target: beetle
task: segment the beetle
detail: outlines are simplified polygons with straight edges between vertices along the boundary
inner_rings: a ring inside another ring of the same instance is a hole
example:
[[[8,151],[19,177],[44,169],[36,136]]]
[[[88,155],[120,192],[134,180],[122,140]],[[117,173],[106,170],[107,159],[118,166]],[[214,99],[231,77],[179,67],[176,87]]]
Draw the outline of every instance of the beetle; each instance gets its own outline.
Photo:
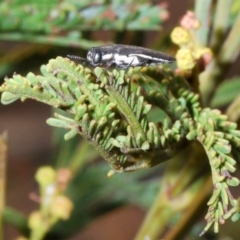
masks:
[[[112,66],[121,69],[126,69],[130,67],[140,67],[165,63],[170,63],[175,61],[175,58],[164,53],[153,50],[146,48],[136,46],[117,44],[109,45],[93,47],[88,51],[86,59],[76,56],[68,55],[69,58],[82,60],[94,67],[99,66],[108,68]]]

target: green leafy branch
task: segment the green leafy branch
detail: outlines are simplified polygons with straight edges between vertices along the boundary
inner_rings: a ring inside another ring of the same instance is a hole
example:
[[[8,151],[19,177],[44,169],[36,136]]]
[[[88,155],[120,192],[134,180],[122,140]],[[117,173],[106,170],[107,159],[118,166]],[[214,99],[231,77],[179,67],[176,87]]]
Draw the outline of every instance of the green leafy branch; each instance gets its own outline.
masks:
[[[10,2],[4,2],[0,3],[0,15],[2,16],[0,20],[1,40],[22,41],[29,41],[44,44],[53,44],[63,46],[69,46],[69,45],[86,49],[100,44],[99,42],[86,40],[83,32],[91,30],[115,30],[120,31],[128,29],[131,30],[154,30],[159,29],[159,25],[163,21],[160,14],[165,15],[166,9],[157,5],[153,5],[144,2],[136,5],[134,1],[131,1],[126,4],[124,1],[114,1],[110,3],[107,1],[98,1],[93,4],[88,1],[81,1],[81,3],[74,1],[53,1],[49,2],[37,1],[19,1],[15,0]]]
[[[28,98],[37,99],[58,108],[63,109],[75,115],[74,120],[63,117],[48,120],[49,124],[62,127],[69,128],[70,132],[66,136],[66,138],[75,134],[79,133],[91,142],[98,150],[103,157],[108,161],[115,171],[129,171],[152,166],[173,156],[177,152],[174,150],[182,145],[181,139],[177,133],[180,126],[177,121],[173,126],[173,132],[169,128],[171,123],[166,122],[164,127],[167,129],[165,135],[160,133],[156,125],[147,121],[145,117],[150,108],[149,104],[144,103],[143,97],[139,98],[139,88],[134,91],[130,92],[129,86],[129,76],[125,83],[121,77],[124,71],[114,71],[110,77],[111,81],[106,81],[107,78],[103,75],[99,68],[96,69],[99,75],[94,76],[90,69],[78,66],[66,59],[59,58],[55,60],[51,60],[47,66],[43,66],[41,70],[45,78],[41,76],[36,76],[31,73],[25,78],[18,75],[8,81],[10,84],[4,85],[3,103],[8,103],[17,99],[20,95],[22,99]],[[120,120],[120,113],[117,114],[117,108],[126,117],[126,121]],[[19,86],[23,83],[25,94]],[[134,105],[134,99],[139,99],[135,107]],[[157,160],[152,161],[153,156],[158,156]],[[122,86],[117,88],[115,87],[118,82]],[[119,125],[118,131],[116,133],[116,125]],[[143,161],[139,161],[140,155]],[[127,158],[126,153],[128,153],[129,160]],[[159,160],[160,155],[163,158]],[[117,79],[120,73],[120,78]]]
[[[239,180],[231,175],[236,170],[235,165],[240,155],[240,134],[235,123],[229,122],[226,116],[215,110],[201,108],[198,95],[192,92],[189,86],[183,77],[177,76],[169,69],[162,67],[156,68],[143,68],[140,73],[138,68],[126,71],[113,69],[108,71],[100,68],[90,69],[81,65],[77,65],[69,60],[60,57],[50,60],[48,64],[41,67],[42,76],[30,73],[25,77],[14,74],[13,78],[7,79],[0,89],[2,93],[2,103],[7,104],[19,99],[24,100],[28,98],[36,100],[68,112],[71,116],[54,115],[57,118],[51,118],[46,122],[53,126],[69,129],[64,139],[68,139],[79,134],[91,143],[100,154],[110,165],[113,169],[108,173],[131,171],[143,168],[152,167],[175,156],[179,151],[187,146],[189,141],[197,141],[202,144],[209,159],[214,187],[213,195],[208,203],[209,207],[207,218],[208,223],[203,233],[214,223],[216,231],[219,223],[223,223],[225,219],[238,211],[238,204],[231,194],[229,188],[239,185]],[[157,122],[150,119],[150,113],[161,110]],[[228,206],[232,207],[229,214]]]
[[[236,171],[236,159],[239,163],[239,154],[234,154],[240,150],[240,131],[236,130],[237,124],[227,121],[227,116],[221,114],[219,110],[212,110],[207,108],[202,110],[199,116],[195,120],[194,129],[187,136],[188,140],[197,139],[202,144],[208,156],[212,173],[213,186],[214,186],[213,194],[208,203],[209,208],[208,213],[205,217],[208,223],[201,235],[205,233],[213,223],[215,232],[218,232],[219,223],[223,224],[227,218],[231,216],[229,213],[229,205],[236,209],[238,206],[238,202],[233,197],[229,188],[238,186],[240,182],[238,178],[232,176],[231,174]]]

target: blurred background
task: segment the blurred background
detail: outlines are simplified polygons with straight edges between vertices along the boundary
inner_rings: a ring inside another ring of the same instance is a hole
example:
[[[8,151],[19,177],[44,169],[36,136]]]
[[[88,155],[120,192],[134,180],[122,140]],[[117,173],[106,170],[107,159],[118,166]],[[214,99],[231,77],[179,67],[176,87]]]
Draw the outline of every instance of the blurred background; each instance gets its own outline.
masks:
[[[117,43],[142,46],[162,51],[174,55],[176,48],[169,39],[170,32],[187,10],[192,9],[194,5],[194,0],[182,1],[123,1],[119,0],[111,1],[96,0],[96,2],[67,0],[56,1],[10,0],[1,0],[0,5],[0,77],[2,83],[5,76],[11,77],[14,73],[25,75],[29,72],[39,73],[40,66],[47,63],[49,59],[59,56],[65,57],[69,54],[85,57],[89,47],[110,43]],[[38,203],[32,200],[31,196],[38,193],[38,186],[34,180],[34,176],[38,168],[45,165],[59,166],[64,165],[59,159],[59,155],[70,157],[71,149],[66,153],[61,153],[60,145],[65,143],[56,141],[56,136],[62,136],[62,132],[54,129],[46,124],[46,120],[52,115],[52,110],[49,106],[30,100],[23,102],[19,101],[9,105],[0,105],[1,116],[0,121],[0,132],[7,132],[9,140],[8,154],[6,170],[6,205],[26,215],[38,207]],[[112,200],[107,203],[97,198],[95,202],[96,206],[91,206],[90,214],[79,226],[74,229],[73,234],[64,233],[61,237],[53,234],[49,239],[65,239],[64,235],[70,239],[93,240],[104,240],[117,239],[132,240],[145,216],[146,208],[143,206],[152,201],[152,196],[136,205],[134,200],[127,201],[128,193],[118,196],[115,187],[120,187],[124,180],[116,180],[116,184],[112,186],[113,189],[106,194]],[[4,224],[4,239],[16,239],[20,233],[12,226]],[[105,177],[109,169],[108,164],[98,158],[97,162],[103,164],[100,174]],[[143,174],[137,175],[124,182],[127,184],[138,179],[149,178]],[[85,180],[87,186],[79,184],[79,192],[83,187],[95,189],[93,184]],[[232,67],[228,74],[233,76],[239,69]],[[65,145],[77,146],[79,139]],[[157,192],[157,181],[151,189],[153,193]],[[88,202],[95,197],[89,194],[84,201]],[[82,180],[88,179],[88,175],[81,174]],[[151,174],[156,175],[157,170],[161,172],[161,166]],[[211,236],[201,239],[218,239]],[[106,184],[105,180],[96,179],[96,181],[103,181],[102,185]],[[202,225],[193,231],[199,232]],[[87,205],[81,204],[78,208],[83,208]],[[80,12],[79,20],[75,15]],[[68,225],[62,225],[63,228],[68,228]],[[84,167],[85,174],[96,174],[86,172]],[[198,239],[198,237],[192,238],[187,239]]]

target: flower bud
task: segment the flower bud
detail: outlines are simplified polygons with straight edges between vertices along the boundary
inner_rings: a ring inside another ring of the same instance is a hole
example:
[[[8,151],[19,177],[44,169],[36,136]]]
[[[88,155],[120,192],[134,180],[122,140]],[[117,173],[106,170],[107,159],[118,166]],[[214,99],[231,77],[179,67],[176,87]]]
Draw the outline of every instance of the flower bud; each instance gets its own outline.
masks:
[[[30,215],[28,219],[28,227],[31,229],[37,229],[41,226],[42,226],[43,221],[43,217],[40,211],[33,211]]]
[[[44,186],[54,183],[56,179],[56,173],[54,169],[52,167],[48,166],[43,166],[45,167],[40,167],[35,175],[35,177],[36,181],[40,184],[38,185]]]
[[[195,60],[190,49],[179,49],[176,55],[177,64],[179,69],[185,70],[189,70],[193,68],[195,65]]]
[[[175,27],[172,32],[171,35],[172,42],[173,42],[178,45],[188,44],[190,42],[191,38],[191,36],[189,32],[185,29],[181,27]]]
[[[69,217],[71,213],[73,208],[73,204],[71,200],[67,197],[62,195],[55,198],[52,204],[50,211],[52,215],[63,220],[67,220]]]

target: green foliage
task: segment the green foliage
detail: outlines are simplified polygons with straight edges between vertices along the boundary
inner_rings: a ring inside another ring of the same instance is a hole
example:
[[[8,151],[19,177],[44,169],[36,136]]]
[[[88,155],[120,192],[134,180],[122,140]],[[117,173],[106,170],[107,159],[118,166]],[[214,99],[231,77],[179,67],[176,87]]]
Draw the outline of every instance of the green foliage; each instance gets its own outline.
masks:
[[[19,40],[35,42],[44,44],[51,43],[62,46],[73,46],[88,49],[91,47],[101,44],[100,42],[86,40],[83,32],[97,30],[115,30],[120,31],[127,30],[154,30],[158,29],[162,21],[160,13],[164,14],[166,10],[157,5],[155,6],[150,4],[146,1],[136,4],[136,1],[128,1],[128,2],[116,0],[110,3],[104,0],[95,1],[94,4],[88,1],[63,0],[59,1],[21,1],[15,0],[13,1],[4,1],[0,3],[0,32],[1,30],[0,40]]]
[[[229,79],[227,80],[220,85],[217,90],[211,102],[211,106],[214,107],[224,106],[231,103],[239,94],[240,85],[240,81],[239,77],[235,77],[237,78]]]
[[[214,188],[213,197],[208,201],[209,211],[207,216],[208,224],[205,230],[227,217],[226,210],[230,206],[236,209],[237,201],[232,198],[229,187],[238,186],[240,180],[230,175],[236,171],[236,162],[231,155],[239,156],[240,148],[240,131],[236,130],[237,125],[228,121],[226,116],[222,115],[219,111],[200,107],[198,96],[191,91],[187,83],[182,77],[176,76],[170,70],[163,67],[142,69],[141,73],[137,69],[107,71],[100,68],[90,69],[80,65],[76,65],[68,59],[59,57],[50,61],[41,68],[42,76],[30,73],[25,77],[14,75],[12,79],[7,79],[0,89],[3,93],[2,98],[2,103],[8,103],[19,98],[24,99],[29,98],[37,100],[68,112],[70,116],[55,115],[56,118],[51,118],[46,122],[53,126],[69,129],[69,131],[65,136],[66,141],[77,134],[79,134],[89,141],[112,168],[109,174],[152,167],[175,156],[180,150],[188,145],[187,141],[197,141],[202,144],[208,156],[212,173]],[[147,116],[152,106],[159,108],[164,112],[165,116],[160,124],[156,122],[149,122]]]
[[[183,79],[177,77],[176,82],[168,80],[174,77],[172,73],[162,70],[157,73],[159,80],[163,79],[165,81],[153,84],[154,80],[149,80],[148,89],[151,85],[156,86],[163,91],[162,95],[152,89],[147,92],[147,84],[144,90],[146,95],[149,97],[149,101],[162,109],[168,117],[164,119],[163,126],[160,130],[156,124],[148,121],[146,116],[152,106],[144,101],[144,96],[141,96],[141,87],[131,87],[131,78],[133,74],[130,70],[126,75],[123,70],[119,71],[105,72],[100,68],[96,68],[95,72],[80,65],[76,66],[73,62],[59,57],[55,60],[51,60],[48,65],[42,67],[41,70],[44,76],[36,76],[30,72],[25,78],[17,75],[7,81],[1,90],[6,92],[2,95],[3,103],[10,102],[8,93],[10,92],[10,100],[15,99],[12,94],[19,95],[20,99],[31,98],[43,102],[64,110],[74,115],[73,120],[57,114],[57,119],[49,119],[48,124],[59,127],[67,128],[71,130],[65,135],[66,140],[78,133],[91,142],[104,158],[112,166],[113,170],[119,172],[151,167],[170,158],[175,155],[176,151],[183,146],[187,129],[183,126],[184,122],[189,115],[187,108],[188,101],[195,101],[198,99],[192,94],[188,95],[182,88],[189,89]],[[135,80],[142,84],[144,81],[140,76]],[[172,101],[161,101],[162,97],[166,99],[172,97]],[[171,86],[172,91],[167,90],[168,85]],[[188,100],[182,99],[187,94]],[[24,84],[24,90],[20,87]],[[149,71],[149,75],[153,74]],[[120,116],[124,116],[123,120]]]

